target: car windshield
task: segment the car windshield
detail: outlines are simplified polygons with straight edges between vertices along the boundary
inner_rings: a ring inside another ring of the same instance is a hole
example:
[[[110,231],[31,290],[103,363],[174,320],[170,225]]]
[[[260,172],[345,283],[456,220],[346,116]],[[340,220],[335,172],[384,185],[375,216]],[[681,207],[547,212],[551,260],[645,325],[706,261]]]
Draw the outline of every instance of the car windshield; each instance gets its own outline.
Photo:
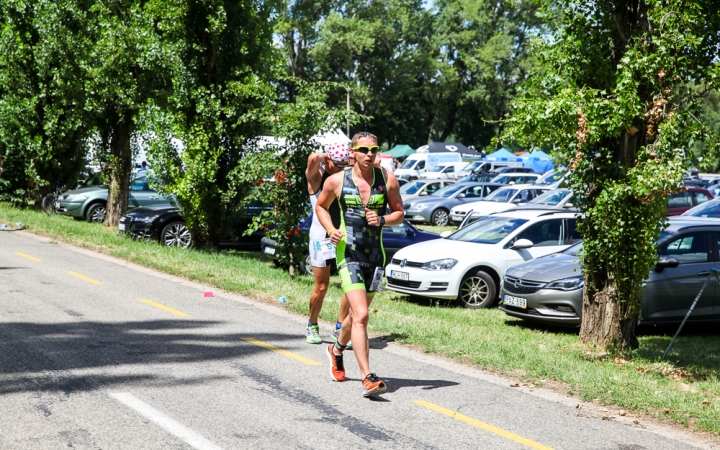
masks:
[[[565,190],[552,190],[544,193],[529,202],[529,204],[555,206],[559,204],[571,191]]]
[[[452,184],[444,187],[429,195],[436,197],[448,198],[466,186],[456,184]]]
[[[405,194],[412,195],[417,193],[426,183],[421,181],[413,181],[415,182],[410,182],[404,185],[400,188],[400,192],[401,194]]]
[[[715,200],[703,203],[685,212],[682,216],[706,217],[715,218],[720,218],[720,200]]]
[[[516,189],[499,189],[484,198],[483,200],[486,201],[505,203],[510,202],[511,198],[519,191]]]
[[[572,256],[578,256],[583,247],[583,243],[579,242],[563,251],[560,253],[566,254]]]
[[[415,159],[411,160],[405,160],[399,167],[399,169],[411,169],[418,160],[413,160]]]
[[[496,216],[492,216],[477,221],[459,230],[447,238],[452,240],[488,244],[495,244],[501,241],[511,233],[528,221],[524,219]]]

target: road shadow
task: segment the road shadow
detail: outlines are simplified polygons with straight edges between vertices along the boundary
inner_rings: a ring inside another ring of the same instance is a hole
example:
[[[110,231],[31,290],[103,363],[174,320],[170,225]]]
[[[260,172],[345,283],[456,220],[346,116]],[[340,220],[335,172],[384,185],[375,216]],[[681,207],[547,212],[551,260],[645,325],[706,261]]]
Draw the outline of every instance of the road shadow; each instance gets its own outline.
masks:
[[[298,351],[304,342],[298,339],[297,334],[273,334],[219,333],[214,329],[223,322],[182,320],[157,320],[151,321],[111,323],[101,322],[41,323],[0,323],[0,395],[26,391],[48,390],[53,391],[69,391],[101,389],[138,381],[159,383],[165,386],[175,383],[191,384],[200,380],[184,379],[180,382],[171,374],[142,378],[135,375],[117,376],[107,374],[74,376],[70,371],[88,369],[114,368],[125,365],[189,363],[245,358],[266,350],[242,339],[251,338],[270,343],[290,351]]]
[[[23,269],[27,269],[27,267],[0,267],[0,270],[10,270]]]
[[[428,380],[414,379],[392,378],[383,378],[387,383],[388,388],[387,392],[390,393],[395,392],[403,388],[420,388],[423,390],[431,390],[459,385],[460,383],[452,381],[442,380]]]

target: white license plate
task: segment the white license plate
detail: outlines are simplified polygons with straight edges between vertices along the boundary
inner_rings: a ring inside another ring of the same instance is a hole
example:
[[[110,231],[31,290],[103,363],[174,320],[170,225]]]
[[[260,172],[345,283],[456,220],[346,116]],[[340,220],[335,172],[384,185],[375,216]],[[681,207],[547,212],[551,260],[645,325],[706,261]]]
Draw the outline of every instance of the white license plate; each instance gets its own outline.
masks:
[[[393,271],[390,272],[390,277],[395,279],[408,281],[409,279],[409,274],[405,272]]]
[[[126,227],[125,224],[121,223],[119,224],[118,225],[118,230],[121,231],[125,231]]]
[[[451,218],[454,221],[462,221],[462,220],[464,217],[465,216],[452,215]]]
[[[520,308],[525,309],[527,308],[527,301],[525,298],[521,298],[508,295],[504,295],[503,303],[506,305]]]
[[[272,255],[275,255],[276,248],[266,247],[268,246],[264,247],[264,253]]]

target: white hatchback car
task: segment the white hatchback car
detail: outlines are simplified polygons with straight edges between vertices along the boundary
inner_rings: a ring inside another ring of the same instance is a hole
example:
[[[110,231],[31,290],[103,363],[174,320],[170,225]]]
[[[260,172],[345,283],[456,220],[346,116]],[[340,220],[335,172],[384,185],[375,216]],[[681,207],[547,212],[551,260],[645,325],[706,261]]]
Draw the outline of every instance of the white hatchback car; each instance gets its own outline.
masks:
[[[560,251],[582,240],[576,229],[576,214],[544,210],[518,210],[495,214],[473,223],[445,238],[411,245],[397,252],[386,269],[388,289],[410,295],[461,301],[467,308],[483,308],[491,306],[497,301],[503,276],[508,268],[528,260]]]
[[[509,210],[518,205],[524,204],[551,189],[546,186],[531,184],[524,185],[514,185],[500,188],[484,198],[480,201],[472,202],[467,203],[453,207],[450,212],[450,222],[456,224],[462,222],[471,210],[471,220],[476,220],[498,212]]]

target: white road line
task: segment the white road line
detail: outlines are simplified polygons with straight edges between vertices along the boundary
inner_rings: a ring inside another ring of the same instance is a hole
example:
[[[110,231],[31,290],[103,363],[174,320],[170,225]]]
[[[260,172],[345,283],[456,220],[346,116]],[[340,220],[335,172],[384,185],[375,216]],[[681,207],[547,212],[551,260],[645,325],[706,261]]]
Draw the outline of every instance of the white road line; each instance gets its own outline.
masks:
[[[222,448],[216,445],[197,433],[181,424],[149,405],[143,402],[129,393],[111,393],[109,395],[129,407],[135,410],[148,419],[152,421],[172,434],[181,439],[194,448],[200,450],[222,450]]]

